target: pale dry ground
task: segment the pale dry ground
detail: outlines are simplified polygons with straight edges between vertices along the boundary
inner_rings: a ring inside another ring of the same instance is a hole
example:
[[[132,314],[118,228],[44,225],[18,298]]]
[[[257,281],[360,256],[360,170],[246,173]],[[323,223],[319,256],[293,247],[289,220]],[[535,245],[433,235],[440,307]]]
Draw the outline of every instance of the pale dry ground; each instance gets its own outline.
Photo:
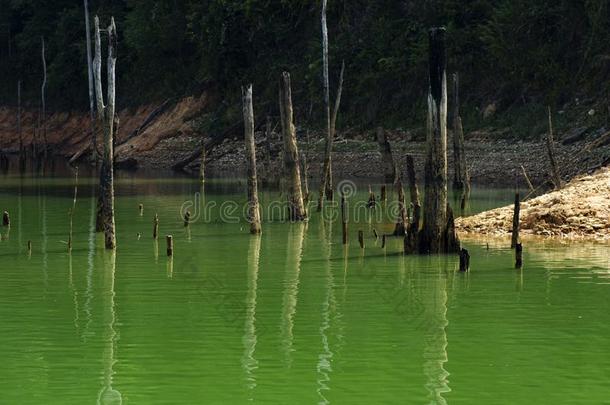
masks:
[[[522,235],[536,235],[575,239],[610,240],[610,168],[603,168],[591,175],[577,177],[561,189],[521,203],[520,227]],[[467,235],[472,234],[500,236],[505,236],[512,231],[513,205],[511,205],[478,214],[470,217],[456,219],[456,227],[459,233]]]

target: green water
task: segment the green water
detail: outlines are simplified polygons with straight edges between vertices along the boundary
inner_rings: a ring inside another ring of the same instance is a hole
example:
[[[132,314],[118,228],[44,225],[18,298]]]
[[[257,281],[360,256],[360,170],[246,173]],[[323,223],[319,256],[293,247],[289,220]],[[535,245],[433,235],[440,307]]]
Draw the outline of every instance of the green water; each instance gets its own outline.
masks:
[[[11,212],[12,228],[1,228],[0,257],[0,403],[5,404],[226,404],[254,402],[269,404],[517,404],[610,404],[610,251],[608,245],[579,243],[570,244],[525,242],[524,271],[516,271],[507,241],[474,241],[464,241],[472,256],[470,274],[456,273],[456,257],[402,257],[400,240],[390,239],[383,250],[371,231],[388,232],[393,224],[363,215],[350,225],[350,249],[342,247],[340,226],[314,214],[308,224],[289,224],[267,218],[260,238],[250,236],[243,221],[232,223],[233,216],[221,211],[222,202],[244,203],[244,183],[210,180],[199,199],[200,185],[186,178],[117,175],[117,212],[118,248],[115,255],[104,251],[102,237],[93,233],[93,181],[82,174],[74,223],[74,250],[67,254],[68,212],[72,202],[72,179],[66,174],[40,180],[0,174],[0,209]],[[511,202],[511,191],[477,189],[474,193],[471,212]],[[161,236],[173,234],[176,254],[168,260],[163,239],[152,241],[152,217],[159,213]],[[181,207],[186,201],[197,220],[185,229],[180,218]],[[276,192],[263,192],[264,207],[280,198]],[[366,247],[362,252],[357,242],[357,230],[364,230]],[[368,192],[363,188],[350,201],[366,200]],[[27,240],[33,241],[31,256],[27,251]],[[140,203],[144,205],[143,217],[137,212]],[[209,206],[205,215],[198,207]]]

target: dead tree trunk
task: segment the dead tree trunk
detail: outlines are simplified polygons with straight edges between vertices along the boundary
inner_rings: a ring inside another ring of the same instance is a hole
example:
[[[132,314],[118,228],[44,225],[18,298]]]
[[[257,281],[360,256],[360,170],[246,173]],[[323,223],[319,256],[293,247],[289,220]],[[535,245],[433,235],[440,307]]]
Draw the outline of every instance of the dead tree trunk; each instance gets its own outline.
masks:
[[[454,231],[448,235],[448,228],[447,195],[447,95],[446,72],[445,27],[431,29],[429,33],[429,47],[430,90],[428,98],[428,124],[425,171],[425,187],[423,225],[419,240],[419,251],[424,254],[433,253],[448,253],[452,247],[456,245],[457,238]]]
[[[21,80],[18,80],[17,87],[17,128],[19,139],[19,169],[21,174],[25,173],[26,163],[26,159],[24,147],[22,130],[21,123]]]
[[[283,139],[283,156],[288,203],[288,216],[290,221],[300,221],[307,219],[307,214],[304,205],[302,191],[298,147],[296,137],[296,132],[293,119],[293,112],[291,92],[290,74],[287,72],[283,72],[280,82],[280,89],[279,93],[280,103],[280,110]]]
[[[378,144],[380,149],[384,171],[384,183],[391,183],[395,181],[396,177],[396,167],[393,158],[390,144],[387,139],[385,133],[384,129],[382,127],[378,127],[376,131],[376,135]]]
[[[243,112],[244,124],[244,134],[246,150],[247,164],[248,212],[248,220],[250,224],[250,234],[261,234],[261,223],[259,201],[258,196],[255,143],[254,134],[254,119],[252,93],[252,86],[250,83],[246,89],[242,89]]]
[[[400,174],[397,174],[395,182],[395,186],[397,194],[398,214],[397,222],[396,223],[394,233],[395,236],[404,236],[408,226],[408,221],[407,212],[403,187],[401,178]]]
[[[459,84],[459,78],[457,73],[454,73],[453,78],[454,91],[453,132],[453,141],[454,175],[453,186],[454,190],[463,192],[467,196],[470,190],[470,183],[466,160],[464,142],[464,135],[461,116],[460,117]]]
[[[272,128],[271,117],[267,115],[266,119],[265,134],[266,137],[265,142],[266,147],[265,160],[265,177],[267,177],[267,181],[269,181],[272,173],[271,168],[271,157],[272,147],[271,140]]]
[[[92,57],[90,27],[89,15],[88,0],[84,0],[85,25],[86,31],[86,42],[88,83],[88,84],[90,115],[91,147],[92,154],[91,156],[93,162],[97,161],[97,143],[95,127],[95,100],[93,78]]]
[[[556,189],[560,189],[562,186],[562,184],[560,175],[555,156],[554,143],[553,129],[552,120],[551,109],[552,108],[548,107],[548,111],[549,131],[547,137],[546,144],[548,153],[552,179]]]
[[[47,75],[47,71],[45,51],[45,44],[44,37],[41,37],[41,52],[43,68],[43,81],[41,87],[41,127],[44,143],[44,147],[43,156],[45,163],[48,150],[47,136],[46,125],[46,91]]]
[[[331,118],[331,124],[330,128],[331,134],[331,148],[332,146],[332,142],[335,138],[336,132],[336,123],[341,100],[344,74],[345,67],[345,63],[343,60],[339,79],[339,83],[334,106],[333,112]],[[333,201],[333,189],[332,162],[330,156],[326,175],[325,188],[325,196],[328,201]]]
[[[520,212],[520,197],[518,191],[515,195],[514,206],[513,220],[512,231],[511,244],[511,248],[515,248],[519,242]]]
[[[199,171],[199,179],[201,183],[205,183],[205,171],[206,151],[205,142],[202,138],[201,151],[201,161]]]
[[[104,102],[104,96],[102,86],[101,67],[102,63],[101,56],[101,43],[99,21],[97,15],[94,20],[95,38],[95,56],[93,62],[94,68],[93,72],[94,76],[98,120],[103,129],[103,149],[102,164],[100,170],[100,192],[98,202],[97,231],[104,231],[105,239],[105,248],[110,249],[116,248],[114,205],[113,164],[113,147],[115,104],[115,76],[117,35],[115,23],[113,17],[106,31],[108,38],[107,83],[107,106]]]
[[[407,167],[407,179],[409,187],[410,197],[413,213],[410,224],[409,224],[405,241],[405,253],[411,253],[417,251],[417,246],[421,216],[421,209],[419,193],[414,165],[414,161],[412,155],[407,155],[406,161]]]
[[[324,102],[326,118],[327,134],[324,160],[319,190],[318,203],[318,212],[322,209],[324,194],[329,187],[327,183],[331,174],[331,159],[333,138],[331,122],[330,103],[330,91],[328,65],[328,34],[326,16],[327,0],[322,0],[321,24],[322,34],[323,66],[323,80]]]

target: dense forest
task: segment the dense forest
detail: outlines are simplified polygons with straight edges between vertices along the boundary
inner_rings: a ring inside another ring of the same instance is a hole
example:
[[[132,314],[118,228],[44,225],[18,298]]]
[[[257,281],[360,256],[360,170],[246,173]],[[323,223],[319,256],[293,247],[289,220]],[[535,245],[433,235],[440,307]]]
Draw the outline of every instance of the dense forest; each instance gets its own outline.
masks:
[[[345,60],[346,68],[341,120],[347,125],[371,125],[382,121],[401,126],[422,118],[412,112],[423,110],[427,85],[427,29],[434,25],[446,25],[448,32],[449,72],[459,71],[466,115],[476,113],[493,101],[503,111],[525,105],[561,105],[571,98],[589,91],[590,97],[607,98],[605,82],[610,72],[610,10],[607,0],[375,0],[330,1],[328,13],[331,88],[336,89],[341,62]],[[297,112],[301,118],[316,120],[322,113],[322,60],[320,24],[320,1],[272,0],[91,0],[89,6],[91,15],[97,14],[106,22],[111,14],[115,17],[119,35],[118,64],[118,108],[208,91],[217,96],[217,114],[226,117],[239,112],[240,86],[253,81],[256,109],[272,111],[277,108],[277,90],[280,71],[291,71]],[[35,108],[38,104],[42,76],[41,39],[45,39],[48,71],[47,104],[50,110],[88,109],[86,45],[83,2],[71,0],[0,0],[0,105],[16,105],[17,80],[23,81],[23,102]]]

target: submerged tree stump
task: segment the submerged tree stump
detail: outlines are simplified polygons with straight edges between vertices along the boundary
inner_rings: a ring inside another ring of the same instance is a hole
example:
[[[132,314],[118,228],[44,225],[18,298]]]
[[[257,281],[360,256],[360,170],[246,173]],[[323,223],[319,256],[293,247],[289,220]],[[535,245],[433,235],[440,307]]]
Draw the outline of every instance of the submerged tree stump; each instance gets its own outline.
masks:
[[[168,257],[174,256],[173,255],[174,246],[173,243],[173,236],[171,235],[167,235],[166,238],[166,252]]]
[[[470,261],[470,255],[467,249],[462,248],[460,251],[459,258],[459,271],[462,272],[467,272],[469,271]]]
[[[292,221],[301,221],[307,219],[307,213],[305,209],[302,191],[298,147],[294,123],[291,91],[290,76],[289,72],[283,72],[280,81],[280,89],[279,93],[281,122],[282,126],[284,157],[284,167],[286,179],[286,187],[288,202],[288,218]]]
[[[261,234],[261,222],[257,182],[256,154],[254,134],[254,119],[252,93],[252,86],[250,83],[245,90],[242,88],[243,113],[244,123],[244,134],[246,150],[247,164],[248,211],[248,221],[250,224],[250,234]]]
[[[515,249],[515,266],[517,269],[521,269],[523,264],[522,253],[523,252],[523,248],[521,243],[517,243]]]
[[[153,234],[152,234],[154,239],[157,239],[159,234],[159,218],[157,213],[156,212],[153,221]]]

